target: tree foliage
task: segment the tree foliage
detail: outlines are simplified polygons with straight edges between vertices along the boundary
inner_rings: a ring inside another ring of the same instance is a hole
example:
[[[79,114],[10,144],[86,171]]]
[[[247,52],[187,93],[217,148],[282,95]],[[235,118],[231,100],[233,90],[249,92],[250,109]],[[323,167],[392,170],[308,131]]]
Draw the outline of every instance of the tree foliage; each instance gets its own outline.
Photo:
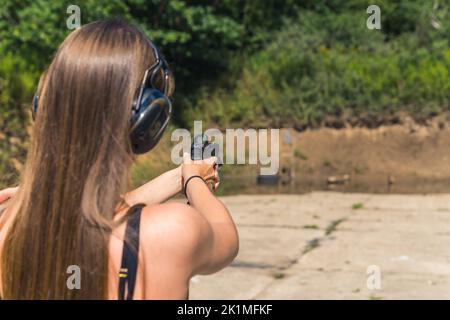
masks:
[[[148,34],[161,48],[175,74],[177,85],[175,100],[175,124],[188,126],[192,119],[203,119],[221,126],[294,126],[300,128],[322,124],[328,116],[355,118],[374,117],[406,110],[414,114],[430,115],[449,108],[450,31],[449,0],[406,0],[398,1],[380,0],[382,30],[370,30],[366,29],[367,7],[373,2],[369,0],[99,0],[80,0],[76,2],[41,0],[0,0],[0,172],[9,172],[0,181],[14,182],[17,166],[10,159],[23,159],[29,122],[29,107],[39,74],[47,66],[59,44],[71,31],[66,28],[67,8],[71,3],[80,6],[82,24],[108,17],[121,17],[135,24]]]

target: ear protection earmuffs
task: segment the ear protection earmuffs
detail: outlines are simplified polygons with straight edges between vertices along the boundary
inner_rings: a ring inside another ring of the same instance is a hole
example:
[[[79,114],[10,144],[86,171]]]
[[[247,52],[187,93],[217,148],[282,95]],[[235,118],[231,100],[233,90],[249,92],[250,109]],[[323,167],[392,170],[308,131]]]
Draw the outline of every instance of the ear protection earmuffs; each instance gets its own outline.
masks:
[[[137,96],[133,102],[130,123],[130,141],[132,150],[134,154],[142,154],[147,152],[154,148],[161,138],[167,126],[172,114],[172,105],[168,95],[172,93],[174,85],[170,70],[166,62],[161,56],[156,46],[150,40],[149,43],[154,53],[155,59],[155,63],[145,71],[143,79]],[[39,95],[35,94],[32,105],[32,115],[34,121],[38,108]],[[158,73],[162,78],[163,88],[158,88],[155,83]]]

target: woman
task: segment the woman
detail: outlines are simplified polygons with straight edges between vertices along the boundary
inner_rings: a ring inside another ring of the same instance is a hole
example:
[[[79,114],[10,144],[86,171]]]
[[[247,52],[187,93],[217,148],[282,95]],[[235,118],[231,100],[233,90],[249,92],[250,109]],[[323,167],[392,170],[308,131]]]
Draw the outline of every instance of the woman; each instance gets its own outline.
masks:
[[[135,28],[120,20],[107,20],[88,24],[70,34],[59,48],[51,64],[40,82],[35,105],[35,123],[30,149],[18,189],[9,189],[0,194],[0,202],[11,197],[6,208],[0,216],[0,298],[6,299],[184,299],[188,297],[189,281],[194,275],[214,273],[227,265],[236,257],[238,249],[237,231],[229,213],[222,203],[213,195],[205,182],[218,186],[218,177],[214,158],[193,163],[185,156],[185,163],[134,191],[124,192],[130,167],[139,148],[130,132],[130,122],[135,125],[136,98],[141,99],[143,82],[147,83],[147,72],[151,72],[151,85],[170,96],[172,79],[170,73],[151,68],[161,65],[158,52],[147,37]],[[78,266],[81,274],[81,289],[68,287],[69,266]],[[185,192],[190,205],[175,203],[159,204],[181,191]]]

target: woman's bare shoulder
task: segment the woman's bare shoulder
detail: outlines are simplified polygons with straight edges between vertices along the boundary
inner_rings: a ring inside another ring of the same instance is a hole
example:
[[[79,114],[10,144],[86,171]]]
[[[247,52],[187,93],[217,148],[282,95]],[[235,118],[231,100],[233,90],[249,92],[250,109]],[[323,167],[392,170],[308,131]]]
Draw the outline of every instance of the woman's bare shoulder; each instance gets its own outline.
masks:
[[[178,202],[169,202],[169,203],[147,206],[142,209],[142,224],[144,228],[152,230],[155,226],[162,227],[180,227],[181,225],[185,228],[193,228],[200,227],[208,221],[195,209],[191,206]]]
[[[150,206],[145,207],[142,212],[141,223],[141,240],[144,244],[150,250],[155,247],[150,244],[157,244],[159,253],[164,250],[170,257],[184,259],[196,258],[196,255],[200,254],[212,240],[212,229],[208,222],[199,212],[189,205],[175,202],[170,203]]]

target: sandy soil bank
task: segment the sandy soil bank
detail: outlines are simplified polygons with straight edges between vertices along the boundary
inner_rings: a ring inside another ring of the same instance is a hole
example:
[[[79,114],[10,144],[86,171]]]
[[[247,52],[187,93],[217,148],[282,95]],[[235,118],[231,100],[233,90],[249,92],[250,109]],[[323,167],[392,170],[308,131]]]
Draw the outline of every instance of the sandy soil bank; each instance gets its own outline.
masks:
[[[258,188],[254,185],[260,168],[256,165],[225,165],[222,169],[224,176],[221,191],[223,195],[247,193],[303,193],[315,190],[326,190],[331,189],[337,191],[379,193],[450,193],[450,114],[445,113],[418,123],[407,116],[399,116],[396,123],[380,126],[375,128],[355,127],[309,129],[301,132],[290,129],[282,129],[280,136],[280,172],[284,169],[292,172],[295,180],[293,184],[281,189],[270,190],[266,188]],[[140,158],[135,180],[137,184],[144,182],[156,174],[175,166],[170,162],[170,152],[175,143],[170,141],[170,136],[166,135],[163,140],[153,152]],[[348,176],[349,180],[347,184],[331,186],[327,184],[327,178]],[[284,134],[288,130],[290,145],[284,143]]]

